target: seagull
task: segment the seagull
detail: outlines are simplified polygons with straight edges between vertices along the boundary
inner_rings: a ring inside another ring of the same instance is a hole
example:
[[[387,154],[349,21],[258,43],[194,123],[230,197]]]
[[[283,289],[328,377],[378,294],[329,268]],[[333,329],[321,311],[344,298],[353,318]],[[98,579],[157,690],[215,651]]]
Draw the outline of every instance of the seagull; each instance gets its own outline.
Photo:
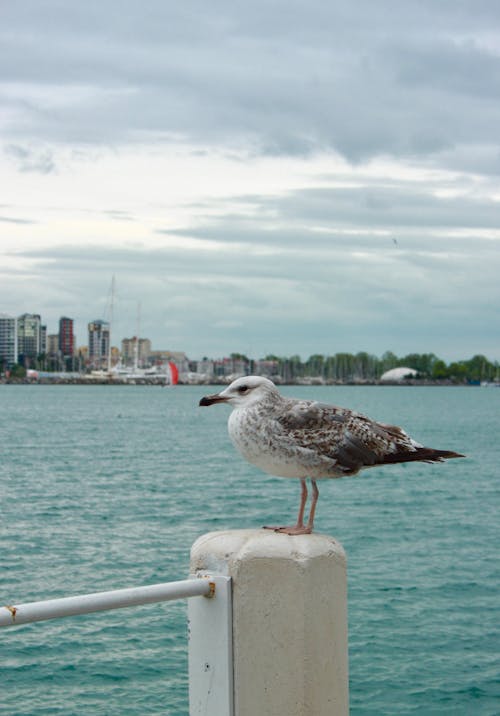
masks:
[[[294,526],[265,527],[274,531],[290,535],[310,534],[313,530],[315,513],[319,494],[316,479],[338,478],[357,474],[360,470],[379,465],[416,461],[432,463],[465,456],[455,452],[425,447],[414,440],[400,427],[380,423],[351,410],[311,400],[294,399],[282,396],[272,381],[262,376],[245,376],[237,379],[221,392],[201,398],[199,406],[227,403],[233,408],[228,420],[228,431],[233,444],[246,460],[269,474],[301,479],[301,494],[297,522]],[[311,480],[312,495],[308,520],[304,525],[304,513],[308,495],[306,478]]]

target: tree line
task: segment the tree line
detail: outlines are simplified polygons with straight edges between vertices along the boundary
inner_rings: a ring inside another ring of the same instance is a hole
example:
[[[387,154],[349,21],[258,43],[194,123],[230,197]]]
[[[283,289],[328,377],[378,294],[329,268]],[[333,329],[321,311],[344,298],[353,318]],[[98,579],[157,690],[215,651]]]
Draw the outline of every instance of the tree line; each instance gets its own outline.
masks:
[[[264,360],[276,362],[276,374],[286,381],[301,378],[311,378],[318,377],[326,381],[350,382],[377,381],[388,370],[401,366],[411,368],[417,371],[417,379],[441,381],[450,381],[456,383],[500,381],[500,365],[498,361],[492,362],[483,355],[476,355],[469,359],[447,363],[433,353],[419,354],[415,353],[399,356],[388,350],[380,357],[364,352],[354,354],[341,352],[330,356],[315,354],[303,362],[297,354],[290,357],[281,357],[274,355],[267,355]],[[232,354],[243,358],[247,358],[240,354]]]
[[[291,382],[303,378],[318,378],[326,382],[377,382],[385,372],[396,367],[403,366],[417,371],[416,380],[441,381],[448,381],[459,384],[500,381],[500,362],[491,361],[483,355],[478,354],[469,359],[447,363],[433,353],[411,353],[400,357],[388,350],[380,357],[364,352],[353,353],[341,352],[331,355],[314,354],[304,361],[297,355],[286,357],[269,354],[258,362],[240,353],[232,353],[230,357],[236,363],[244,363],[247,373],[263,372],[278,376],[285,382]],[[18,365],[10,366],[11,377],[22,378],[27,374],[25,368]],[[44,361],[34,361],[34,368],[45,369]],[[0,373],[6,368],[0,358]]]

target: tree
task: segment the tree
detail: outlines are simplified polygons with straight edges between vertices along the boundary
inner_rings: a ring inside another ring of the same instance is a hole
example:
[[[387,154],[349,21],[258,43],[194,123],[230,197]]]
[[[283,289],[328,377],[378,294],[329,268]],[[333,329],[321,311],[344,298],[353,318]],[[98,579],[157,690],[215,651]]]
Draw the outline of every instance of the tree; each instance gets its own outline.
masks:
[[[394,353],[390,351],[386,351],[382,356],[380,363],[381,374],[389,370],[398,366],[401,362],[399,358]]]
[[[366,352],[358,352],[354,358],[354,362],[355,378],[363,380],[373,380],[376,376],[376,367],[378,360],[376,357],[371,355]]]
[[[10,376],[14,378],[19,378],[21,379],[26,377],[26,368],[17,363],[16,363],[11,366],[10,371]]]
[[[462,361],[460,362],[454,362],[449,365],[448,369],[449,373],[449,377],[456,382],[465,382],[467,378],[467,365]]]
[[[467,370],[467,378],[474,381],[491,380],[494,376],[495,370],[493,366],[484,355],[475,355],[473,358],[466,362]]]
[[[323,377],[324,375],[325,359],[323,355],[319,354],[315,354],[310,356],[305,365],[305,372],[306,374],[314,377],[319,376]]]
[[[402,359],[402,365],[412,368],[422,375],[431,376],[432,374],[434,364],[438,358],[432,353],[427,354],[409,354]]]
[[[231,352],[230,357],[232,360],[241,360],[246,362],[250,361],[249,360],[247,356],[241,353],[232,353]]]
[[[449,372],[448,368],[443,360],[439,359],[434,362],[431,377],[437,380],[441,380],[445,379],[449,377]]]
[[[335,353],[336,372],[336,376],[337,380],[346,381],[353,379],[354,371],[354,355],[347,353]]]

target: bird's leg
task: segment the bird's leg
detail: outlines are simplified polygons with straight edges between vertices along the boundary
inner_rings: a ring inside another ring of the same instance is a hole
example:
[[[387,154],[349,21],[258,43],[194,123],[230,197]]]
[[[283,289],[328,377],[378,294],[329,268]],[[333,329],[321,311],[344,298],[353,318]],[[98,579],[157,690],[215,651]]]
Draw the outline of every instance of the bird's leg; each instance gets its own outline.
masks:
[[[315,482],[311,481],[313,485],[313,502],[309,517],[308,525],[304,526],[303,522],[304,518],[305,506],[307,500],[308,492],[305,478],[301,478],[301,497],[296,525],[292,526],[274,527],[264,527],[264,529],[270,529],[276,532],[292,535],[309,534],[312,530],[312,522],[314,520],[314,511],[317,499],[318,491]],[[312,521],[311,520],[311,513],[312,515]]]
[[[305,509],[305,505],[307,500],[308,492],[305,478],[301,478],[301,497],[297,519],[296,527],[303,527],[303,522]]]
[[[312,492],[312,497],[307,527],[309,530],[309,532],[312,532],[313,527],[316,508],[317,503],[319,495],[319,491],[315,480],[311,478]]]

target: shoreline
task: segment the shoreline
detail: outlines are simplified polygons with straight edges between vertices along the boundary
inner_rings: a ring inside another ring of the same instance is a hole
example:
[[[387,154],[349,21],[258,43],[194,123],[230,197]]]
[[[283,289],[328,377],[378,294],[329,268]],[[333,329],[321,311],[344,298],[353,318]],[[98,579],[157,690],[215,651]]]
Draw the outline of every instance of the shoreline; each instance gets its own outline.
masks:
[[[231,381],[220,379],[193,381],[185,381],[179,380],[178,385],[174,386],[159,379],[139,378],[132,380],[127,380],[100,378],[71,378],[66,380],[60,377],[52,379],[48,378],[36,379],[0,379],[0,385],[64,385],[99,386],[129,386],[134,387],[138,385],[156,387],[210,386],[227,386]],[[498,383],[481,384],[477,382],[455,382],[448,380],[409,379],[402,381],[372,381],[366,380],[354,381],[324,380],[316,378],[287,381],[271,378],[278,386],[286,386],[315,387],[340,386],[359,386],[382,387],[386,386],[401,387],[500,387]]]

